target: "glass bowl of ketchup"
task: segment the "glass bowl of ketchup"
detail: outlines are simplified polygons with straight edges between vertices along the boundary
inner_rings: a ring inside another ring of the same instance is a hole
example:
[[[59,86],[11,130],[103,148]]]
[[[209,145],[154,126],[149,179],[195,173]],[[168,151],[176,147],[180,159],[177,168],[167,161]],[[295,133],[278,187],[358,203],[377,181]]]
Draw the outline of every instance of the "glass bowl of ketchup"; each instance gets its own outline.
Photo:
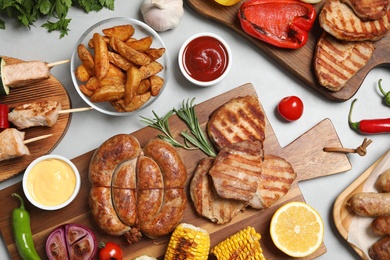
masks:
[[[179,52],[178,59],[180,69],[184,76],[191,82],[199,86],[206,87],[211,86],[221,81],[226,76],[230,69],[232,62],[232,54],[230,48],[224,39],[217,35],[209,32],[205,32],[196,34],[188,38],[183,44]]]

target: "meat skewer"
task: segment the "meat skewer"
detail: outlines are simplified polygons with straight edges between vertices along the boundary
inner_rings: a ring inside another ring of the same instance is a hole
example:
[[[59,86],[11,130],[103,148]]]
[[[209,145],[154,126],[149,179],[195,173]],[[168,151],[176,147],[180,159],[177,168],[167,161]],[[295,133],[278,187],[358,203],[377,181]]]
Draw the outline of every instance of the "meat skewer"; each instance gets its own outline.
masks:
[[[19,130],[36,126],[44,126],[51,127],[56,124],[58,118],[60,114],[75,112],[79,112],[89,110],[93,107],[79,108],[73,109],[61,110],[61,104],[56,101],[52,101],[41,101],[24,104],[16,107],[8,114],[8,120]]]
[[[14,64],[6,64],[2,66],[1,71],[1,76],[3,85],[11,88],[15,88],[29,85],[29,84],[40,81],[46,79],[50,77],[51,73],[50,71],[52,67],[69,62],[69,60],[65,60],[52,63],[48,63],[41,61],[30,61],[22,62]]]
[[[47,138],[53,135],[51,134],[45,135],[25,140],[24,141],[25,133],[18,130],[14,128],[7,128],[0,133],[0,161],[8,160],[14,158],[19,157],[25,155],[30,155],[29,149],[25,144],[29,143]]]

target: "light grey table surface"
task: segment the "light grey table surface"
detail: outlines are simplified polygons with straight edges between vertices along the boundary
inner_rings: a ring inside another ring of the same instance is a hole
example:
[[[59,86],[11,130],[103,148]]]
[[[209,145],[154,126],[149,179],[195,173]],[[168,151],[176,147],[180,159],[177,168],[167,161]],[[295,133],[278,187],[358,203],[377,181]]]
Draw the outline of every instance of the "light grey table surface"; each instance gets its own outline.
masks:
[[[94,111],[73,114],[70,126],[63,139],[52,153],[62,155],[71,159],[96,148],[109,137],[119,133],[129,133],[146,126],[139,121],[139,115],[149,116],[151,110],[157,111],[161,116],[174,106],[178,107],[184,99],[195,97],[197,104],[246,83],[252,83],[256,90],[269,120],[282,147],[286,146],[319,122],[326,118],[331,119],[344,147],[355,148],[360,144],[365,136],[353,132],[348,126],[347,119],[350,102],[334,102],[316,93],[288,74],[265,55],[243,38],[227,28],[199,15],[184,3],[185,13],[178,27],[173,30],[159,33],[166,45],[170,60],[169,78],[166,89],[157,101],[146,110],[127,117],[113,117]],[[13,20],[7,20],[7,30],[0,30],[0,54],[27,60],[40,60],[51,62],[70,58],[78,39],[86,29],[103,19],[122,16],[143,20],[140,11],[141,0],[126,1],[116,0],[114,11],[106,10],[88,14],[72,7],[68,17],[72,18],[69,34],[60,40],[57,32],[48,33],[40,25],[43,21],[38,22],[29,30],[15,26]],[[324,241],[328,252],[317,259],[360,259],[339,234],[334,224],[332,212],[335,199],[346,188],[364,171],[390,148],[390,139],[388,134],[367,136],[374,141],[368,148],[368,154],[364,157],[353,154],[348,156],[353,167],[350,171],[330,176],[302,182],[299,185],[306,201],[320,213],[325,223],[325,234]],[[215,32],[226,40],[232,49],[233,57],[233,64],[229,74],[222,82],[209,88],[199,88],[189,83],[180,72],[177,63],[177,55],[182,44],[189,36],[201,32]],[[371,70],[355,97],[360,99],[354,110],[354,119],[390,117],[390,108],[382,105],[381,96],[376,88],[378,79],[383,78],[383,86],[390,91],[390,72],[388,67]],[[289,95],[298,95],[303,101],[306,107],[303,116],[296,122],[286,123],[276,115],[275,109],[280,99]],[[52,69],[52,73],[66,88],[70,96],[73,108],[86,106],[75,90],[71,80],[69,66],[59,66]],[[22,180],[21,176],[0,183],[0,190]],[[6,248],[2,245],[0,249],[0,259],[8,259]]]

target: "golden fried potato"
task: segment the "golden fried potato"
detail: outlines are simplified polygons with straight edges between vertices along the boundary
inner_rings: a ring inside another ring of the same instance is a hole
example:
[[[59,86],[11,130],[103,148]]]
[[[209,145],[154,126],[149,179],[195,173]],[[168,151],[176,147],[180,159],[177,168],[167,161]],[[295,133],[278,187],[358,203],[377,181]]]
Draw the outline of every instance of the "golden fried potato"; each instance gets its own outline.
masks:
[[[133,26],[131,25],[119,25],[109,28],[103,29],[102,31],[106,36],[111,37],[115,37],[122,41],[126,41],[132,36],[133,36],[135,30]]]
[[[155,75],[154,75],[150,77],[151,89],[150,91],[152,96],[157,96],[162,88],[164,83],[164,79],[162,77]]]
[[[85,84],[81,84],[80,86],[79,84],[79,88],[82,93],[88,97],[92,96],[93,92],[94,91],[89,90],[86,86]]]
[[[106,43],[101,35],[97,33],[94,33],[93,37],[94,51],[94,58],[96,74],[97,79],[99,80],[103,79],[106,75],[109,69],[109,68],[108,48]]]
[[[95,69],[94,58],[92,55],[85,46],[84,44],[79,44],[77,48],[77,50],[78,56],[81,62],[84,66],[85,68],[88,72],[90,76],[94,76],[95,74]]]
[[[141,81],[141,75],[139,69],[135,67],[130,67],[128,71],[127,72],[127,80],[125,86],[125,93],[124,100],[126,105],[128,105],[136,94],[136,92]]]
[[[139,52],[134,49],[130,47],[124,42],[115,37],[111,37],[110,40],[110,46],[121,55],[126,59],[135,64],[140,66],[149,64],[152,60],[146,54]]]
[[[101,87],[111,85],[124,85],[124,83],[122,79],[123,78],[113,77],[107,77],[105,78],[100,81],[99,82],[99,86]]]
[[[106,77],[113,78],[119,78],[121,79],[123,84],[125,83],[127,79],[126,72],[122,70],[118,67],[110,63],[108,73],[107,71]]]
[[[147,50],[143,52],[147,55],[154,61],[160,58],[161,57],[162,57],[166,50],[165,48],[150,48]]]
[[[91,38],[88,42],[88,46],[90,49],[94,49],[93,38]],[[110,38],[106,36],[102,36],[103,40],[107,43],[108,46]]]
[[[136,92],[137,94],[138,95],[143,94],[149,91],[150,91],[151,85],[149,78],[148,78],[141,80],[141,81],[138,87]]]
[[[91,77],[86,83],[85,85],[87,89],[88,89],[93,92],[98,89],[100,88],[100,86],[99,82],[96,77]]]
[[[77,67],[75,71],[75,75],[78,80],[82,82],[87,82],[90,78],[91,77],[88,71],[84,65],[82,63],[81,65]]]
[[[121,56],[121,55],[114,52],[109,51],[108,54],[110,63],[111,63],[123,70],[126,71],[132,66],[137,66],[126,59]]]
[[[132,39],[129,41],[124,42],[129,46],[137,51],[142,52],[143,52],[149,49],[153,42],[153,38],[151,36],[147,36],[138,40],[134,40]]]
[[[152,61],[150,64],[143,66],[140,67],[141,77],[141,79],[144,79],[154,75],[158,73],[163,70],[163,65],[156,61]]]
[[[126,105],[124,100],[122,99],[119,100],[111,103],[118,112],[130,112],[134,111],[138,109],[146,103],[151,97],[151,96],[150,92],[147,92],[144,94],[134,96],[130,103],[127,105]]]
[[[90,99],[93,102],[98,102],[113,101],[118,100],[123,98],[124,94],[124,85],[122,84],[117,84],[115,85],[110,85],[104,86],[94,91]]]

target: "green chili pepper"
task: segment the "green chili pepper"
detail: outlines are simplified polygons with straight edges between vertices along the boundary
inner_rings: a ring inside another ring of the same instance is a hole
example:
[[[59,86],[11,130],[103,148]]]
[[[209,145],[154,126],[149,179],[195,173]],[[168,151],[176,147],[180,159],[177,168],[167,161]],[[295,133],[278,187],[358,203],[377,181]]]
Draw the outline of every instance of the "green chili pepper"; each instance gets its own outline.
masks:
[[[37,253],[34,246],[30,224],[30,217],[29,212],[25,209],[23,200],[21,196],[15,193],[12,193],[12,196],[15,196],[20,199],[21,205],[19,208],[15,208],[12,213],[12,228],[17,249],[21,257],[25,260],[39,260],[41,259]]]
[[[390,106],[390,90],[389,92],[385,92],[382,88],[381,83],[382,79],[379,79],[378,84],[379,88],[381,92],[384,96],[384,98],[383,98],[386,105]]]

